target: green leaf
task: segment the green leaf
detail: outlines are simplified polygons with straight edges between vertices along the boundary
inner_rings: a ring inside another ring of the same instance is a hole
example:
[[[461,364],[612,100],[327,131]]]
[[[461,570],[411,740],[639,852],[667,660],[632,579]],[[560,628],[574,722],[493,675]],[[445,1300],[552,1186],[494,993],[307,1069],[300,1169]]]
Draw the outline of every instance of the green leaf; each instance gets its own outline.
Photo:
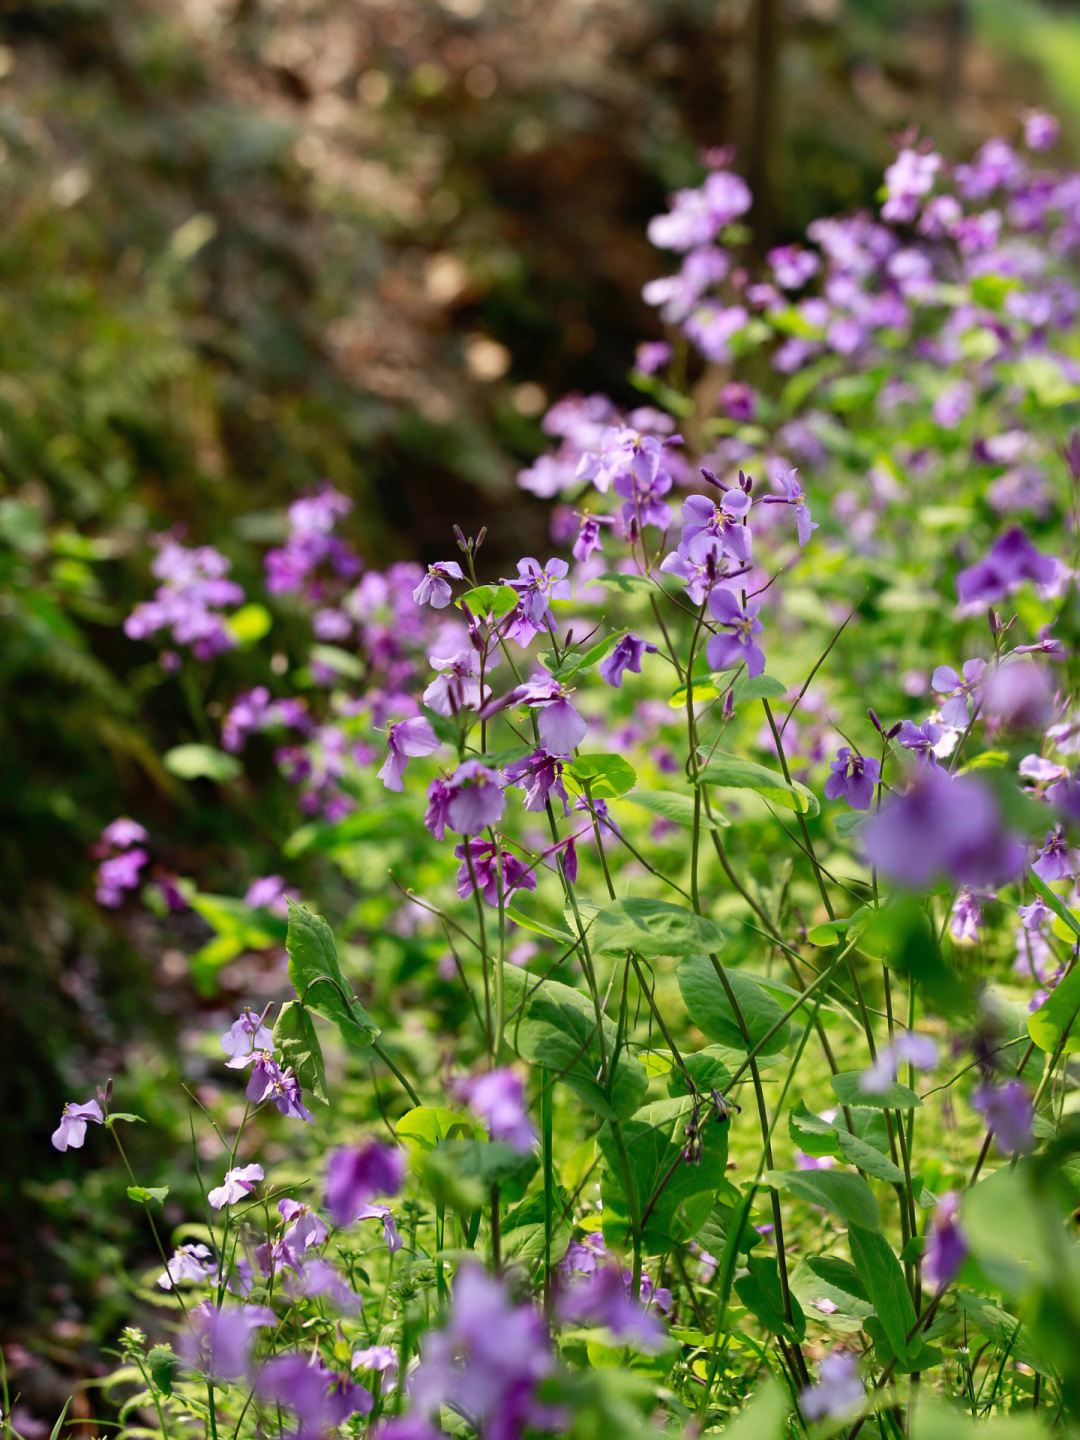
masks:
[[[715,1191],[724,1179],[728,1149],[729,1121],[719,1120],[712,1106],[685,1095],[649,1104],[621,1124],[621,1136],[643,1219],[643,1241],[651,1250],[660,1251],[695,1234],[712,1209]],[[631,1229],[616,1141],[609,1125],[603,1127],[597,1140],[604,1163],[601,1178],[605,1239],[611,1244],[624,1245]],[[683,1158],[688,1143],[687,1128],[694,1116],[701,1145],[701,1157],[695,1164]]]
[[[735,682],[733,688],[733,697],[737,703],[744,700],[781,698],[787,694],[788,687],[774,677],[764,674],[752,677],[744,673]],[[723,677],[715,677],[722,683]]]
[[[858,811],[847,811],[834,815],[833,824],[839,838],[846,839],[858,834],[868,818],[867,813]]]
[[[273,1029],[274,1048],[280,1053],[285,1065],[293,1069],[302,1088],[324,1103],[328,1103],[325,1072],[321,1046],[310,1012],[298,1001],[289,1001],[283,1005]]]
[[[1046,903],[1075,937],[1080,937],[1080,924],[1058,895],[1041,879],[1033,869],[1029,869],[1028,878],[1033,887]]]
[[[716,681],[695,677],[693,684],[693,696],[695,704],[715,699],[723,692],[724,686],[723,677],[717,676]],[[687,700],[687,685],[681,685],[673,692],[668,701],[669,707],[675,710],[685,711]]]
[[[839,1257],[820,1256],[808,1258],[807,1263],[808,1268],[828,1285],[849,1295],[860,1302],[869,1303],[869,1295],[854,1265]]]
[[[1033,1043],[1046,1053],[1055,1053],[1060,1048],[1062,1054],[1071,1054],[1080,1051],[1080,964],[1076,966],[1061,980],[1043,1003],[1028,1019],[1028,1030]]]
[[[851,1071],[831,1075],[830,1082],[834,1093],[844,1106],[876,1109],[911,1109],[921,1107],[922,1101],[913,1090],[899,1082],[894,1082],[884,1090],[869,1092],[862,1089],[860,1083],[863,1072]]]
[[[913,1417],[911,1430],[912,1440],[1048,1440],[1051,1432],[1041,1412],[1017,1408],[1008,1413],[969,1415],[936,1394],[921,1393]]]
[[[837,1126],[838,1146],[845,1159],[859,1170],[876,1179],[895,1184],[904,1183],[905,1173],[889,1157],[857,1135],[853,1135],[842,1126]]]
[[[173,747],[162,758],[165,768],[180,779],[190,780],[206,778],[222,784],[236,778],[242,773],[243,766],[235,757],[209,745],[192,743]]]
[[[598,582],[614,588],[624,593],[653,593],[657,588],[652,580],[639,575],[630,575],[613,572],[605,572],[598,577]]]
[[[327,643],[315,643],[310,646],[309,655],[310,661],[325,667],[344,679],[362,680],[365,667],[358,657],[350,651]]]
[[[290,900],[286,947],[288,952],[290,980],[300,1002],[334,1022],[347,1046],[356,1053],[367,1052],[380,1030],[352,994],[340,969],[332,933],[326,921],[303,906]]]
[[[855,1268],[865,1288],[894,1354],[901,1360],[907,1360],[921,1348],[921,1339],[916,1335],[909,1344],[907,1336],[915,1327],[917,1318],[901,1264],[876,1226],[867,1228],[857,1223],[849,1223],[848,1239]]]
[[[789,1290],[792,1318],[790,1322],[786,1320],[782,1290],[777,1261],[769,1256],[750,1256],[747,1265],[747,1274],[734,1282],[734,1289],[742,1303],[768,1332],[801,1342],[806,1332],[805,1316],[796,1297]]]
[[[787,782],[781,774],[742,757],[724,752],[715,752],[706,768],[699,773],[698,782],[728,789],[750,789],[766,800],[802,814],[814,816],[820,812],[820,805],[815,795],[804,785],[797,781]]]
[[[567,930],[548,925],[528,915],[512,906],[506,906],[506,916],[516,924],[534,933],[542,935],[557,942],[565,947],[575,946],[579,943],[577,937]]]
[[[605,657],[626,632],[618,631],[608,635],[585,651],[565,656],[561,664],[549,663],[555,660],[553,652],[544,652],[540,657],[542,661],[556,679],[564,683],[581,672],[591,669]]]
[[[483,585],[469,590],[458,597],[458,604],[467,606],[475,616],[485,619],[490,616],[497,620],[503,618],[516,608],[518,601],[518,594],[512,587]]]
[[[770,1379],[758,1386],[748,1402],[723,1429],[723,1440],[781,1440],[788,1434],[787,1419],[791,1407],[787,1397],[779,1382]]]
[[[486,1205],[491,1187],[497,1185],[504,1200],[520,1199],[539,1164],[538,1156],[533,1152],[521,1152],[502,1142],[450,1137],[439,1141],[425,1157],[421,1172],[424,1179],[436,1173],[463,1191],[471,1191],[473,1182],[479,1183]]]
[[[543,1193],[529,1195],[503,1217],[501,1231],[503,1263],[530,1266],[542,1260],[545,1252],[545,1198]],[[550,1259],[552,1265],[557,1265],[565,1254],[572,1237],[572,1226],[565,1217],[572,1212],[568,1196],[557,1188],[550,1238]]]
[[[859,1176],[840,1171],[818,1170],[814,1171],[770,1171],[767,1175],[768,1183],[811,1204],[827,1209],[848,1225],[856,1224],[875,1231],[880,1225],[880,1212],[877,1201],[867,1182]]]
[[[471,1138],[475,1129],[469,1120],[446,1108],[419,1106],[410,1110],[396,1122],[396,1130],[399,1137],[404,1138],[413,1154],[421,1153],[433,1150],[440,1140],[447,1138]]]
[[[173,1379],[179,1364],[178,1356],[167,1346],[160,1345],[152,1347],[147,1356],[147,1365],[153,1385],[162,1395],[171,1395]]]
[[[694,824],[694,801],[693,796],[676,791],[635,790],[625,797],[628,803],[642,807],[686,829],[692,829]],[[726,827],[730,824],[714,807],[711,820],[702,806],[700,813],[700,825],[702,829],[718,829]]]
[[[541,979],[507,966],[504,975],[508,1039],[519,1055],[533,1064],[542,1065],[604,1119],[623,1118],[637,1109],[648,1087],[648,1076],[640,1061],[623,1048],[616,1054],[616,1028],[606,1016],[602,1017],[607,1053],[613,1070],[609,1077],[610,1096],[597,1081],[601,1059],[594,1009],[589,997],[559,982]]]
[[[255,603],[247,603],[225,619],[226,628],[239,648],[247,648],[255,644],[269,633],[273,624],[273,618],[270,612],[265,606]]]
[[[582,794],[587,783],[592,798],[616,798],[625,794],[636,784],[637,777],[634,768],[619,755],[594,754],[582,754],[563,767],[563,779],[569,789],[574,793]]]
[[[127,1186],[127,1195],[134,1201],[145,1204],[150,1203],[163,1204],[169,1193],[169,1187],[146,1187],[139,1185]]]
[[[742,1018],[741,1025],[726,991],[709,958],[702,955],[690,955],[678,966],[677,977],[680,990],[691,1020],[710,1039],[744,1052],[759,1044],[781,1019],[784,1012],[779,1003],[758,980],[735,969],[727,969],[725,973]],[[789,1027],[786,1021],[767,1044],[772,1053],[784,1051],[789,1037]]]
[[[713,922],[687,908],[667,902],[643,897],[629,897],[624,900],[614,902],[598,913],[590,934],[595,949],[602,950],[633,950],[643,956],[683,956],[703,951],[716,952],[726,943],[723,931]]]

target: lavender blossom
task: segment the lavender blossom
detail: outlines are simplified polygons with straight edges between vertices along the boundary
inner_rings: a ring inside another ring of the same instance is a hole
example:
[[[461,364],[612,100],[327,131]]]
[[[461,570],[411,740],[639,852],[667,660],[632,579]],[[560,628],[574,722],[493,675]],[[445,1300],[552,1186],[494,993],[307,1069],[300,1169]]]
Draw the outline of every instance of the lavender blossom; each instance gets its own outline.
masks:
[[[462,861],[457,878],[457,888],[460,898],[467,899],[477,889],[486,903],[494,907],[499,904],[499,875],[496,865],[497,848],[489,842],[477,838],[468,840],[455,848],[455,857]],[[534,890],[536,886],[536,873],[505,848],[501,852],[502,903],[507,903],[516,889],[523,888]]]
[[[619,1266],[608,1264],[597,1267],[582,1280],[572,1285],[561,1293],[557,1307],[560,1320],[565,1323],[587,1326],[604,1326],[616,1340],[633,1342],[643,1351],[655,1351],[662,1348],[667,1338],[663,1322],[629,1295]]]
[[[244,1379],[249,1372],[250,1358],[256,1330],[276,1323],[275,1313],[266,1306],[238,1305],[222,1308],[207,1301],[188,1310],[178,1345],[178,1352],[187,1363],[208,1377],[221,1381],[232,1381]]]
[[[209,1249],[205,1244],[197,1243],[178,1246],[167,1263],[166,1270],[158,1277],[157,1285],[164,1290],[170,1290],[183,1283],[202,1283],[217,1272]]]
[[[505,805],[504,782],[501,776],[476,760],[467,760],[457,767],[447,787],[445,815],[445,824],[459,834],[472,835],[498,823]]]
[[[64,1151],[70,1148],[82,1148],[85,1138],[87,1123],[104,1124],[104,1117],[101,1107],[95,1099],[83,1104],[69,1102],[65,1104],[59,1125],[51,1137],[51,1143],[57,1150]]]
[[[222,1185],[209,1191],[207,1195],[208,1203],[213,1207],[219,1209],[226,1205],[233,1204],[242,1199],[253,1191],[256,1184],[264,1179],[263,1167],[257,1163],[231,1169],[226,1174]]]
[[[1033,1116],[1031,1098],[1025,1086],[1017,1079],[998,1086],[987,1083],[978,1087],[972,1095],[971,1104],[983,1117],[989,1131],[993,1133],[997,1145],[1002,1154],[1025,1153],[1033,1148],[1032,1120]]]
[[[868,810],[872,801],[874,789],[881,779],[880,763],[875,758],[852,754],[850,747],[845,746],[840,748],[831,764],[831,771],[824,785],[824,795],[830,799],[845,798],[852,809],[860,811]]]
[[[458,562],[448,562],[437,562],[429,566],[425,576],[413,592],[413,599],[418,606],[429,605],[434,609],[442,609],[450,604],[452,597],[451,580],[461,580],[465,577]]]
[[[491,1140],[502,1142],[523,1153],[531,1153],[537,1135],[525,1107],[522,1081],[513,1070],[503,1067],[457,1082],[455,1092],[487,1123]]]
[[[1015,527],[998,538],[983,560],[959,572],[956,577],[956,592],[963,605],[975,608],[998,602],[1028,578],[1040,585],[1050,585],[1056,580],[1059,570],[1058,561],[1038,552],[1022,529]]]
[[[931,683],[934,690],[950,697],[941,708],[941,719],[943,723],[957,730],[964,730],[968,725],[973,709],[973,702],[977,705],[979,687],[986,670],[986,661],[976,658],[964,661],[961,676],[951,666],[939,666],[934,670]]]
[[[325,1208],[336,1226],[343,1227],[353,1222],[360,1210],[378,1194],[395,1195],[400,1188],[404,1171],[404,1159],[401,1151],[373,1140],[359,1148],[338,1150],[331,1155],[327,1173]]]
[[[627,669],[635,673],[641,673],[641,660],[644,653],[658,653],[656,646],[628,633],[620,638],[612,651],[599,665],[599,672],[604,681],[616,688],[620,688],[623,674]]]
[[[256,1391],[264,1401],[286,1407],[296,1414],[298,1425],[292,1440],[322,1440],[353,1414],[369,1414],[374,1402],[370,1391],[326,1367],[315,1351],[309,1358],[297,1351],[276,1356],[264,1365],[256,1380]]]
[[[957,1221],[962,1196],[956,1191],[948,1191],[940,1197],[931,1220],[927,1242],[922,1259],[922,1272],[925,1282],[939,1290],[951,1283],[958,1273],[969,1250]]]
[[[390,725],[388,732],[388,758],[377,774],[388,789],[398,792],[403,791],[403,774],[409,758],[433,753],[440,743],[427,719],[422,717],[416,717]]]
[[[818,1382],[802,1391],[800,1397],[803,1415],[809,1421],[824,1420],[847,1422],[855,1418],[861,1408],[865,1395],[864,1385],[859,1375],[855,1357],[842,1352],[835,1352],[820,1361]]]
[[[727,589],[714,589],[708,596],[709,611],[727,633],[713,634],[707,643],[706,654],[711,670],[720,671],[745,663],[748,675],[752,677],[761,674],[765,667],[765,655],[753,639],[764,627],[756,617],[760,607],[756,601],[747,601],[745,611]]]

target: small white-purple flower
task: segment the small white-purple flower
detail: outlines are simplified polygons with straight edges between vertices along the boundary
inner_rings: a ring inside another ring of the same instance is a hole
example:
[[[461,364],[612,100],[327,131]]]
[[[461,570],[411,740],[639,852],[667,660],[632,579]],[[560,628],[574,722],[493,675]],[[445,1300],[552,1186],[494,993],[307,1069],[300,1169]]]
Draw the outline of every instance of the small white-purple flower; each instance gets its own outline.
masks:
[[[66,1103],[58,1126],[51,1136],[51,1143],[57,1150],[64,1151],[70,1148],[81,1148],[84,1143],[87,1123],[103,1124],[104,1120],[101,1108],[97,1101],[93,1100],[84,1104]]]
[[[208,1203],[214,1208],[219,1209],[226,1205],[236,1203],[254,1190],[256,1184],[264,1180],[264,1172],[261,1165],[255,1163],[242,1167],[233,1168],[227,1171],[222,1185],[211,1190],[207,1196]]]
[[[912,1031],[901,1031],[895,1035],[891,1042],[879,1050],[873,1066],[860,1076],[859,1089],[867,1094],[879,1094],[884,1092],[896,1081],[899,1064],[906,1063],[921,1071],[932,1070],[937,1060],[937,1044],[931,1037]]]

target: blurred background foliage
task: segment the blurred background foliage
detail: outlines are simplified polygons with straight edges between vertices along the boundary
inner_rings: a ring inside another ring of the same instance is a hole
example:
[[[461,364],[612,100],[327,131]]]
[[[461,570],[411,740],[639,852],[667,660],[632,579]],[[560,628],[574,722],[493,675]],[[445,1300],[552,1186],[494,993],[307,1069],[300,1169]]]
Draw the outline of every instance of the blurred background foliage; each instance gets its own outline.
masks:
[[[0,1199],[11,1214],[18,1171],[40,1177],[38,1198],[0,1232],[0,1314],[11,1324],[84,1313],[101,1267],[66,1253],[54,1216],[77,1204],[90,1224],[92,1194],[75,1199],[47,1140],[63,1102],[95,1076],[126,1066],[151,1117],[167,1063],[163,1040],[202,1003],[172,974],[158,931],[126,917],[123,929],[93,904],[89,848],[107,821],[127,811],[168,835],[173,867],[227,893],[239,846],[274,870],[273,837],[252,826],[242,787],[229,808],[211,785],[178,786],[159,756],[199,732],[180,682],[168,683],[119,626],[148,588],[153,536],[167,530],[229,552],[243,583],[254,543],[280,536],[284,504],[325,478],[356,500],[351,533],[371,564],[451,555],[451,525],[488,526],[491,573],[547,546],[546,507],[515,489],[514,474],[544,448],[539,421],[549,401],[574,388],[632,400],[626,379],[638,341],[660,336],[640,286],[666,266],[643,233],[670,189],[697,180],[702,150],[731,142],[755,191],[759,245],[795,238],[812,217],[870,201],[900,132],[928,132],[945,153],[967,153],[990,134],[1012,132],[1024,107],[1044,104],[1063,119],[1066,157],[1080,136],[1080,19],[1073,4],[1028,0],[143,0],[4,0],[0,7],[0,830],[1,1150]],[[201,677],[212,704],[246,682],[242,648]],[[101,1245],[122,1243],[123,1222],[102,1220]],[[169,939],[182,949],[196,917],[179,917]]]

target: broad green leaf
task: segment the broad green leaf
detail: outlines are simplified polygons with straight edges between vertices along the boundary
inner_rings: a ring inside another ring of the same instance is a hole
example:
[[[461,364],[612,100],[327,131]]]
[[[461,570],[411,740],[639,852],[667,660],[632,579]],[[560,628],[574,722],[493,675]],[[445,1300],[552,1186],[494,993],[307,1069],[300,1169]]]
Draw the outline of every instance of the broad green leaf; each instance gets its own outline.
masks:
[[[1080,1051],[1080,964],[1076,966],[1061,980],[1043,1003],[1028,1019],[1028,1031],[1033,1042],[1044,1052],[1053,1053],[1059,1049],[1066,1055]]]
[[[782,1018],[784,1012],[779,1003],[758,980],[735,969],[727,969],[725,973],[738,1008],[738,1015],[709,957],[696,954],[685,958],[677,969],[678,985],[691,1020],[709,1039],[744,1052],[759,1044]],[[788,1041],[789,1027],[786,1021],[770,1039],[766,1048],[772,1053],[783,1051]]]
[[[598,913],[589,936],[596,950],[633,950],[643,956],[685,956],[700,952],[716,952],[725,945],[724,933],[714,922],[685,907],[659,900],[642,897],[630,897],[614,902]]]
[[[592,668],[606,656],[625,632],[618,631],[608,635],[585,651],[565,656],[561,664],[554,664],[555,657],[552,652],[544,652],[540,658],[556,679],[564,683],[577,674]]]
[[[474,1127],[468,1119],[446,1108],[419,1106],[407,1112],[396,1123],[396,1130],[399,1137],[404,1138],[413,1154],[433,1150],[440,1140],[447,1138],[469,1138],[473,1137]]]
[[[543,1260],[545,1249],[545,1198],[543,1193],[529,1195],[504,1216],[501,1224],[502,1256],[504,1264],[532,1265]],[[565,1217],[569,1210],[569,1198],[562,1190],[557,1190],[551,1224],[549,1252],[551,1264],[556,1266],[564,1255],[572,1238],[572,1226]]]
[[[682,1096],[649,1104],[622,1123],[621,1132],[629,1169],[636,1186],[645,1244],[658,1252],[695,1234],[712,1209],[714,1193],[724,1179],[728,1147],[729,1121],[718,1119],[712,1104]],[[629,1235],[629,1215],[616,1143],[610,1127],[604,1126],[597,1139],[604,1162],[601,1178],[605,1240],[622,1246]],[[683,1157],[688,1143],[687,1128],[695,1114],[702,1155],[696,1163]]]
[[[743,672],[735,682],[733,688],[733,696],[736,702],[747,700],[780,698],[786,696],[788,687],[774,677],[764,674],[752,677]],[[724,677],[715,677],[720,680]]]
[[[809,1111],[801,1099],[789,1113],[789,1133],[795,1145],[808,1155],[815,1157],[840,1155],[837,1134],[837,1125]]]
[[[507,906],[506,911],[507,917],[515,923],[525,929],[553,940],[566,947],[576,946],[578,942],[577,937],[568,930],[560,929],[537,920],[512,906]]]
[[[787,782],[783,775],[742,757],[724,752],[714,752],[706,768],[699,773],[698,782],[723,788],[752,790],[766,800],[802,814],[813,816],[819,814],[820,806],[815,794],[798,781]]]
[[[909,896],[889,902],[869,918],[860,935],[859,948],[863,954],[907,975],[927,1004],[943,1015],[958,1013],[967,1018],[975,1002],[973,981],[970,976],[959,976],[945,963],[933,929],[922,904]]]
[[[486,585],[471,589],[459,596],[457,604],[466,605],[475,616],[484,619],[491,615],[496,620],[503,618],[516,608],[519,598],[516,591],[510,586],[492,586]]]
[[[907,1086],[895,1081],[883,1090],[866,1091],[860,1086],[863,1072],[851,1071],[831,1075],[830,1082],[834,1093],[843,1105],[875,1109],[911,1109],[921,1107],[922,1102],[919,1096]]]
[[[876,1179],[895,1184],[903,1183],[905,1179],[904,1171],[886,1155],[859,1136],[851,1134],[842,1125],[837,1127],[837,1139],[839,1148],[845,1159],[859,1170]]]
[[[720,695],[725,687],[721,677],[717,677],[717,682],[708,679],[695,677],[693,685],[693,697],[695,704],[713,700]],[[668,701],[669,707],[675,710],[685,711],[687,700],[687,685],[681,685],[674,690]]]
[[[298,998],[309,1008],[317,1011],[335,1024],[349,1048],[358,1053],[366,1052],[381,1031],[353,995],[341,972],[332,932],[326,921],[303,906],[290,901],[287,940],[289,977]]]
[[[648,1076],[640,1061],[625,1050],[619,1051],[610,1082],[610,1097],[598,1082],[601,1054],[592,999],[571,987],[507,967],[504,974],[508,1040],[518,1054],[533,1064],[542,1065],[604,1119],[623,1118],[637,1109],[648,1087]],[[603,1026],[609,1064],[616,1061],[616,1026],[604,1015]]]
[[[618,755],[596,754],[582,754],[563,767],[563,781],[573,793],[583,793],[586,784],[593,798],[616,798],[625,794],[636,784],[636,772],[629,762]]]
[[[880,1212],[876,1198],[865,1180],[859,1176],[841,1171],[819,1170],[815,1171],[769,1171],[766,1177],[770,1185],[829,1211],[848,1225],[855,1224],[874,1231],[880,1227]]]
[[[471,1192],[474,1181],[482,1190],[485,1205],[489,1200],[492,1186],[498,1186],[503,1199],[516,1199],[522,1196],[539,1163],[538,1157],[533,1151],[521,1152],[502,1142],[450,1137],[439,1141],[423,1160],[421,1174],[426,1182],[434,1173],[464,1192]]]
[[[161,761],[170,773],[183,780],[208,779],[221,783],[235,779],[242,773],[243,767],[235,757],[206,744],[191,743],[174,747],[165,753]]]
[[[854,1265],[868,1295],[894,1354],[901,1360],[907,1360],[922,1346],[918,1336],[908,1342],[908,1334],[915,1328],[917,1317],[900,1262],[877,1227],[866,1228],[857,1223],[849,1223],[848,1239]]]
[[[1015,1168],[1002,1167],[966,1191],[961,1205],[960,1224],[965,1240],[988,1278],[1009,1297],[1018,1298],[1030,1292],[1037,1283],[1052,1284],[1055,1278],[1055,1261],[1046,1240],[1049,1231],[1058,1229],[1064,1219],[1048,1196],[1044,1202],[1035,1192],[1029,1165],[1022,1160]]]
[[[694,801],[693,796],[676,791],[635,790],[624,797],[628,803],[642,807],[686,829],[692,829],[694,822]],[[702,829],[719,829],[729,826],[729,822],[714,807],[711,820],[702,805],[700,813],[700,825]]]
[[[173,1379],[179,1364],[179,1357],[166,1345],[153,1346],[147,1357],[147,1365],[153,1385],[162,1395],[171,1395]]]
[[[328,1103],[325,1072],[321,1046],[310,1012],[298,1001],[290,1001],[283,1005],[273,1029],[274,1047],[281,1055],[284,1064],[294,1070],[302,1088],[324,1103]]]
[[[768,1255],[752,1255],[747,1262],[747,1274],[734,1282],[734,1290],[742,1303],[768,1332],[801,1342],[806,1332],[805,1316],[797,1298],[789,1290],[792,1318],[789,1322],[785,1316],[783,1296],[777,1261]]]
[[[1010,1413],[972,1416],[937,1395],[921,1393],[913,1417],[911,1431],[912,1440],[1049,1440],[1052,1431],[1040,1412],[1015,1407]]]
[[[789,1433],[787,1422],[791,1403],[777,1380],[769,1379],[758,1386],[748,1402],[723,1429],[723,1440],[781,1440]]]
[[[809,1258],[806,1263],[810,1270],[830,1286],[847,1294],[859,1301],[869,1303],[869,1294],[854,1265],[839,1257],[820,1256]]]
[[[868,818],[867,813],[856,811],[845,811],[833,816],[833,825],[839,838],[846,839],[858,834]]]

